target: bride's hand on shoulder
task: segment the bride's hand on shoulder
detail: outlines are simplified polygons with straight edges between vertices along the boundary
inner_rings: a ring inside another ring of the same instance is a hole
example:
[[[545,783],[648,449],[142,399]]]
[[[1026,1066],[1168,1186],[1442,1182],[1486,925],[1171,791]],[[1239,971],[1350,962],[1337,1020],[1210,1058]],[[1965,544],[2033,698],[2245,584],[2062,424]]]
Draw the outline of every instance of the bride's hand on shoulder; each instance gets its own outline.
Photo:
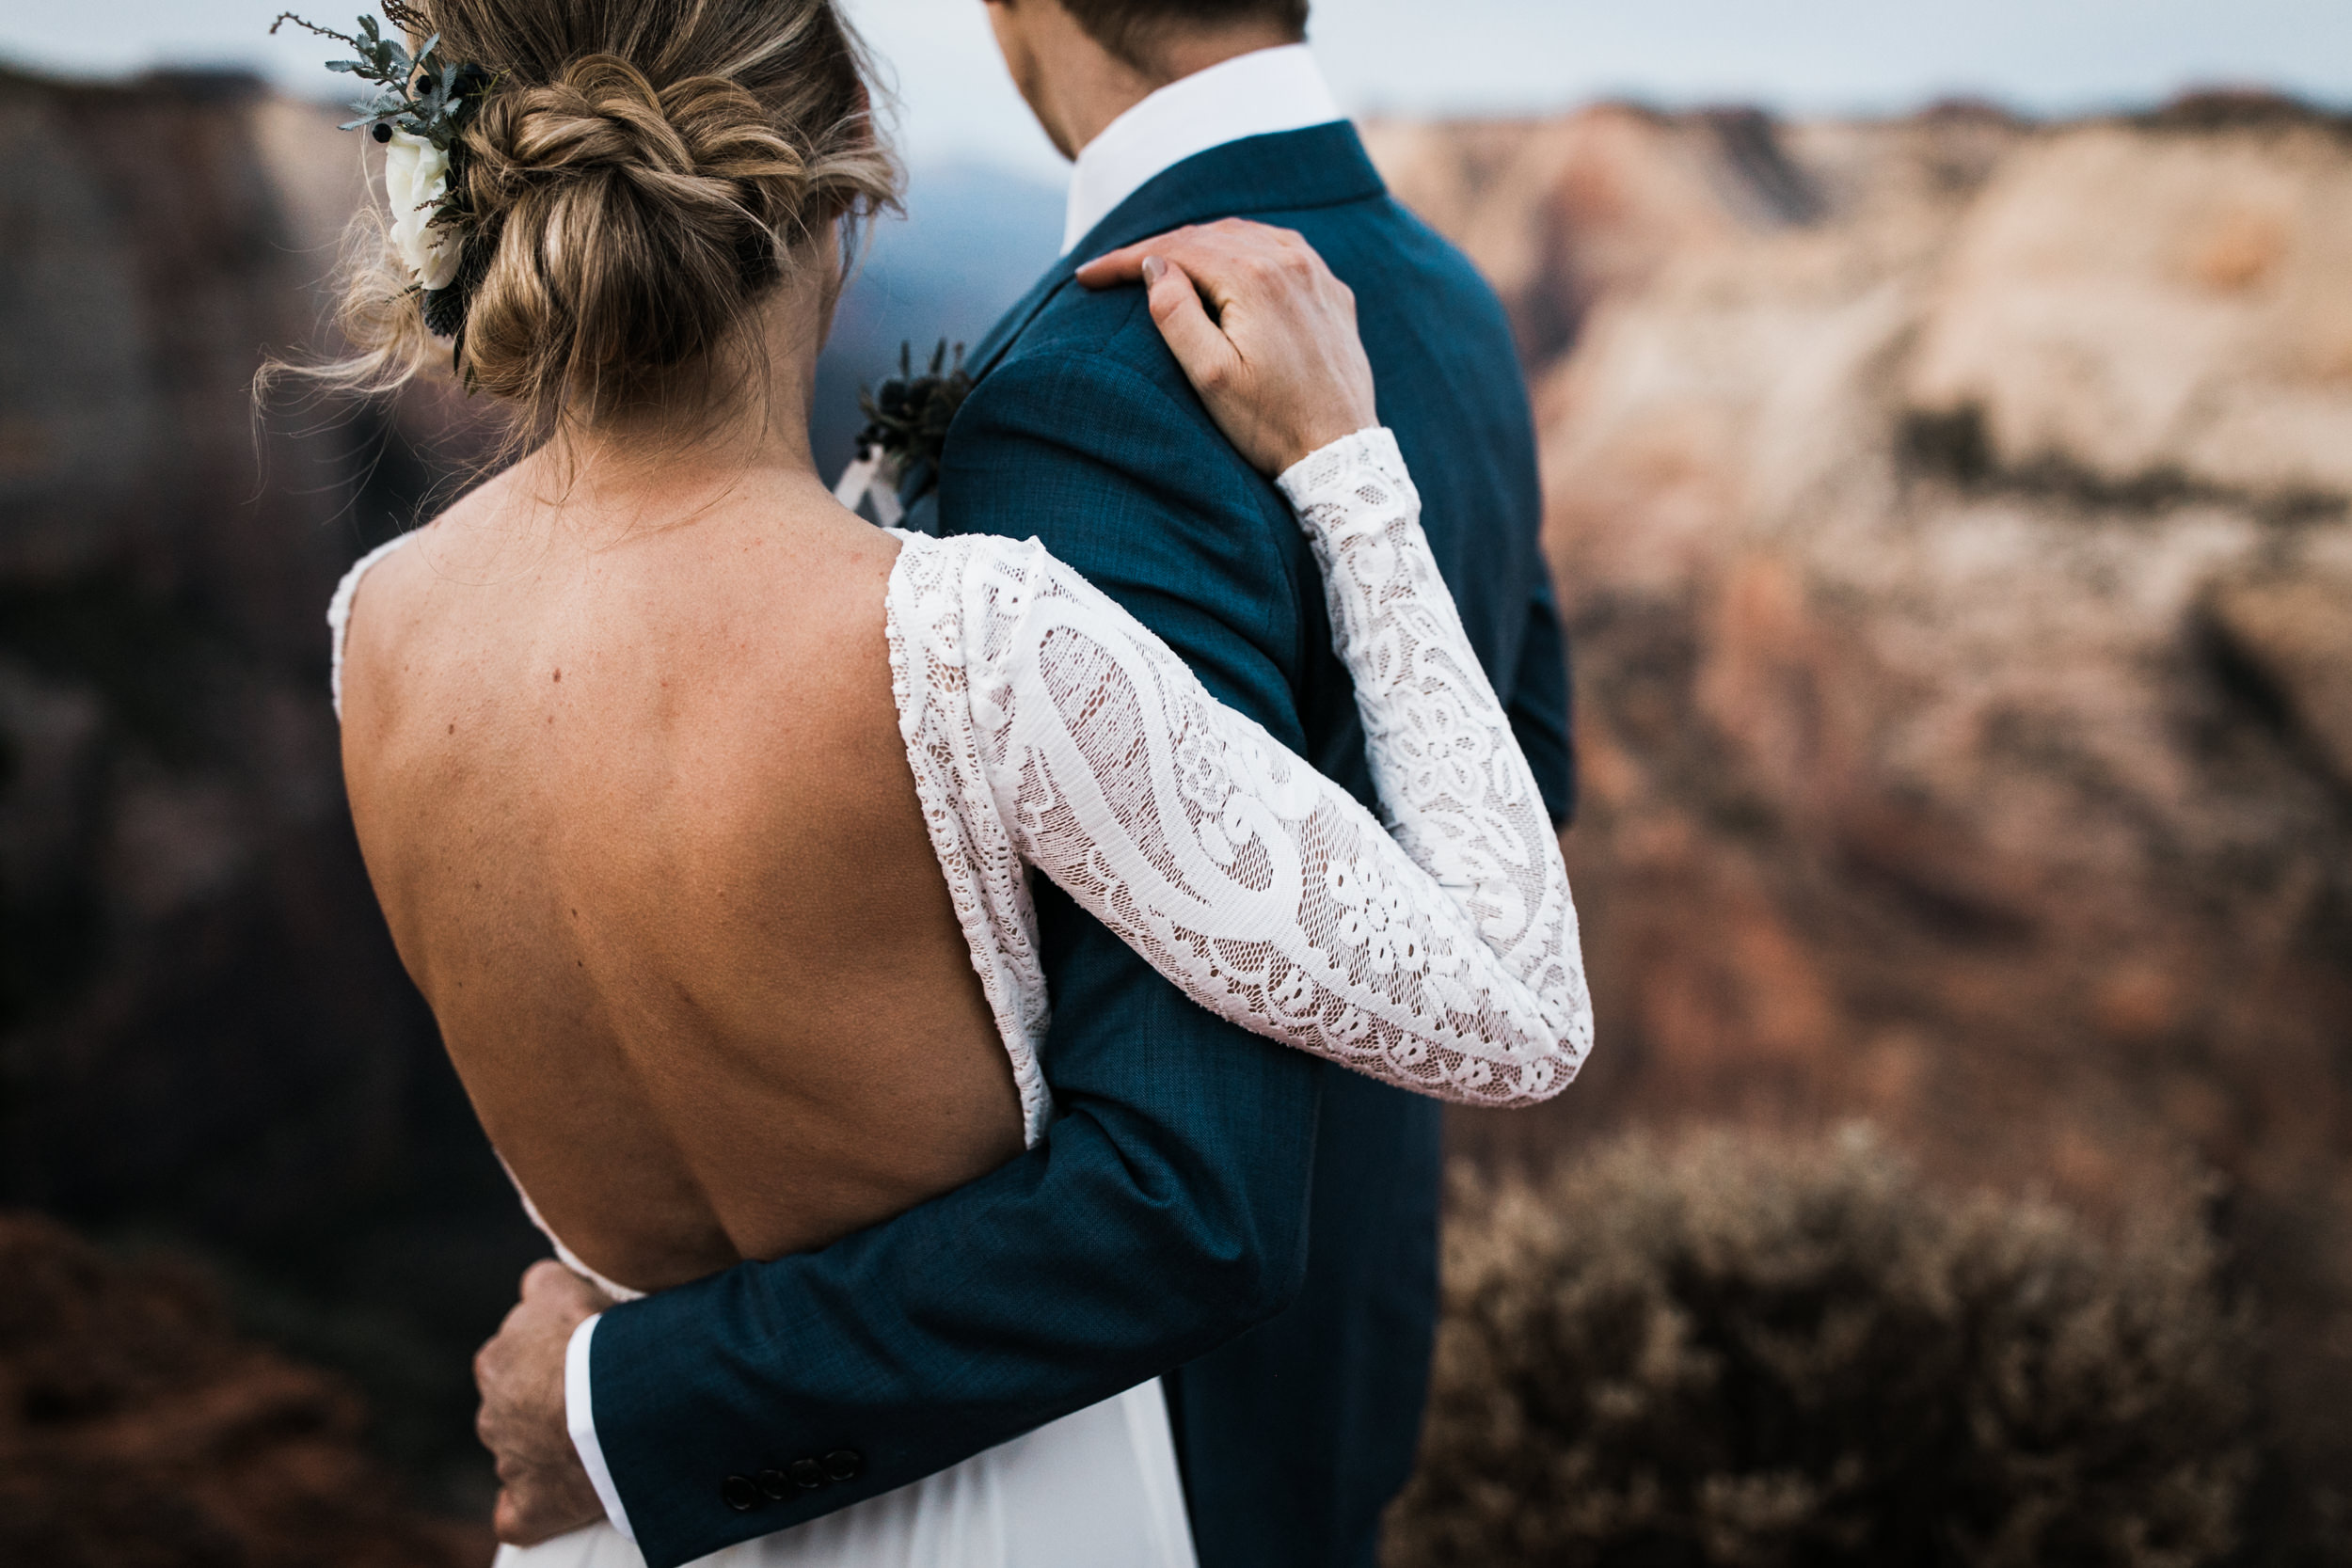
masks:
[[[1169,232],[1098,258],[1079,269],[1078,281],[1096,290],[1142,280],[1157,327],[1222,432],[1255,467],[1276,477],[1324,446],[1378,423],[1373,373],[1358,329],[1354,295],[1299,234],[1256,222],[1230,219]]]

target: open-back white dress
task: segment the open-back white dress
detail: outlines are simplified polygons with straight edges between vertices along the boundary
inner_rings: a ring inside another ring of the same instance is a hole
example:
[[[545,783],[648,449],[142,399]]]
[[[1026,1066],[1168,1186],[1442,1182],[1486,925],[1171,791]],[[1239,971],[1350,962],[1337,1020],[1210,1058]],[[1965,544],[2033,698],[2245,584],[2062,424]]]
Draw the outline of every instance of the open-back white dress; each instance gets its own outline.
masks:
[[[1591,1045],[1591,1015],[1570,890],[1549,818],[1504,713],[1471,648],[1420,526],[1420,500],[1390,433],[1369,430],[1316,452],[1279,480],[1320,563],[1336,646],[1352,676],[1386,826],[1250,720],[1217,703],[1165,643],[1033,540],[905,535],[887,587],[885,617],[899,727],[931,840],[1018,1085],[1030,1145],[1045,1135],[1053,1105],[1036,1053],[1049,1017],[1027,877],[1043,873],[1201,1006],[1259,1034],[1424,1095],[1489,1106],[1534,1102],[1566,1086]],[[1152,1382],[894,1492],[703,1560],[711,1568],[1188,1568],[1193,1559],[1164,1404]],[[643,1568],[622,1533],[602,1524],[528,1550],[502,1549],[501,1568]],[[381,550],[353,568],[331,606],[338,705],[342,641],[358,582]],[[596,1275],[550,1235],[562,1259],[605,1289],[632,1293]]]

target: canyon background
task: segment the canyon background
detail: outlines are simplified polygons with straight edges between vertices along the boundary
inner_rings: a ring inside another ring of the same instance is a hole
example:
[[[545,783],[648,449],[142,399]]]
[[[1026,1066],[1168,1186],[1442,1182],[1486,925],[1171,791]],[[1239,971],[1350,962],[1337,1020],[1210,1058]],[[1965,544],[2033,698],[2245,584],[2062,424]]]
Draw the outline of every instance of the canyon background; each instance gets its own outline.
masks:
[[[2257,1492],[2266,1561],[2352,1561],[2352,128],[2323,90],[2175,92],[2188,78],[2124,103],[2023,115],[1979,97],[1898,112],[1826,114],[1609,100],[1540,113],[1367,115],[1366,138],[1397,194],[1478,261],[1510,309],[1544,440],[1548,545],[1575,645],[1584,804],[1564,844],[1582,911],[1601,1040],[1583,1081],[1541,1113],[1457,1115],[1455,1150],[1488,1166],[1545,1163],[1626,1131],[1739,1123],[1821,1135],[1861,1121],[1946,1182],[2048,1196],[2114,1227],[2185,1204],[2203,1213],[2264,1335],[2263,1409],[2280,1436]],[[481,440],[463,400],[424,390],[388,410],[282,409],[256,423],[246,387],[262,348],[322,343],[319,280],[361,188],[357,150],[327,111],[247,75],[203,69],[98,82],[8,70],[0,88],[0,1205],[61,1220],[101,1250],[18,1219],[1,1239],[0,1385],[32,1386],[10,1346],[94,1343],[126,1323],[213,1371],[38,1463],[30,1426],[0,1424],[0,1499],[46,1508],[112,1465],[218,1464],[247,1499],[278,1472],[327,1490],[398,1489],[427,1513],[479,1515],[490,1480],[471,1438],[467,1359],[538,1253],[374,915],[340,796],[321,611],[342,567],[443,496]],[[1054,253],[1060,198],[1010,131],[984,160],[918,162],[909,220],[881,230],[821,372],[819,451],[847,460],[857,388],[890,368],[901,341],[975,337]],[[386,1513],[366,1524],[392,1562],[480,1545]],[[171,1383],[137,1364],[123,1388]]]

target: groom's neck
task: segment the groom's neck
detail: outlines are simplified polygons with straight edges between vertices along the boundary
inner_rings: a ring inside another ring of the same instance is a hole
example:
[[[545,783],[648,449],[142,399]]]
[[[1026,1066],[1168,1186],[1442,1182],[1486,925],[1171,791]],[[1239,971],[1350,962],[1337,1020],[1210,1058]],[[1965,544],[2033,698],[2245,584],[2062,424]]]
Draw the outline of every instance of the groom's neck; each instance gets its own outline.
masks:
[[[1072,160],[1118,118],[1160,87],[1241,55],[1295,42],[1296,38],[1278,24],[1253,20],[1224,25],[1168,29],[1154,40],[1151,54],[1139,64],[1119,56],[1090,36],[1057,0],[997,0],[990,8],[1008,63],[1025,99],[1057,149]]]

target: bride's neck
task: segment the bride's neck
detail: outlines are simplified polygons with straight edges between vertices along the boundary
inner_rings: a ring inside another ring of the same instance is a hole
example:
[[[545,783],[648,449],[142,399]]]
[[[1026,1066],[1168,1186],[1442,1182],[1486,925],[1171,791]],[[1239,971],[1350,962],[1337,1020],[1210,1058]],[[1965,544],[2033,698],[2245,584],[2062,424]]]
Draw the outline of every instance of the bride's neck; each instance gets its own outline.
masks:
[[[687,425],[674,410],[655,406],[562,432],[524,463],[560,480],[560,491],[576,500],[639,493],[675,500],[755,483],[817,479],[808,428],[818,363],[839,291],[828,270],[810,269],[771,292],[732,353],[740,357],[721,370],[722,395]]]

